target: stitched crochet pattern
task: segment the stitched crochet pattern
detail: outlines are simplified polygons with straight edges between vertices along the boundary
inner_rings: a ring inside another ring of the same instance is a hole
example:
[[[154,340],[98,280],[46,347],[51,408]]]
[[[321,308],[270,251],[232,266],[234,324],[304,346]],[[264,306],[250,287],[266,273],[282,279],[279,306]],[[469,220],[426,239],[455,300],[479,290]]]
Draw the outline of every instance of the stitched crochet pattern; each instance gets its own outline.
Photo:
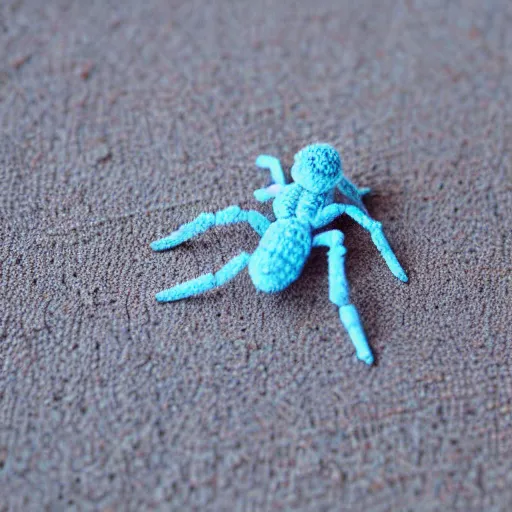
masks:
[[[357,309],[350,301],[348,284],[345,273],[345,263],[346,249],[343,244],[344,236],[340,230],[330,230],[315,235],[316,230],[321,229],[343,214],[347,214],[369,232],[374,243],[393,274],[404,283],[408,281],[407,275],[398,261],[383,232],[381,223],[371,218],[366,211],[362,199],[369,189],[359,189],[344,176],[341,159],[336,149],[327,144],[317,143],[305,147],[295,155],[291,173],[294,182],[287,184],[279,159],[261,154],[256,161],[256,166],[270,170],[272,185],[254,192],[255,198],[261,202],[273,200],[274,222],[255,210],[243,210],[238,206],[232,206],[215,213],[202,213],[193,221],[185,224],[168,236],[152,243],[151,248],[157,252],[174,248],[213,227],[246,222],[261,236],[260,244],[252,254],[243,252],[233,258],[215,273],[209,273],[160,292],[155,296],[159,302],[170,302],[190,297],[223,285],[247,267],[252,281],[257,290],[268,293],[276,293],[286,288],[300,276],[313,247],[328,247],[329,299],[338,307],[340,319],[354,345],[357,357],[369,365],[375,361],[366,337]],[[348,203],[335,203],[333,199],[337,187]]]

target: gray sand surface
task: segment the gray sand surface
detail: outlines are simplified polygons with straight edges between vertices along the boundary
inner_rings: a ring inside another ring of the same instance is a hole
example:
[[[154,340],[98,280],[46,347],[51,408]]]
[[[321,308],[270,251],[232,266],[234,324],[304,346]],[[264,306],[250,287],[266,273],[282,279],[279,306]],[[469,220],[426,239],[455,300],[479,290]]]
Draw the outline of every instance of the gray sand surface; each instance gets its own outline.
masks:
[[[1,0],[0,15],[0,511],[82,510],[273,511],[507,511],[512,505],[511,237],[512,215],[512,2],[505,0],[426,1],[404,0],[131,1]],[[268,184],[268,174],[254,167],[259,153],[278,155],[288,170],[297,149],[316,140],[332,143],[342,152],[347,177],[375,191],[367,203],[408,272],[411,284],[401,284],[388,270],[365,232],[346,217],[332,224],[345,232],[352,297],[360,312],[378,362],[372,369],[359,362],[329,298],[325,250],[314,251],[301,279],[278,296],[256,293],[246,272],[222,289],[177,304],[156,304],[154,292],[218,268],[238,251],[255,249],[258,237],[245,225],[217,229],[169,253],[153,254],[147,245],[205,210],[214,211],[232,204],[271,212],[252,198],[253,190]]]

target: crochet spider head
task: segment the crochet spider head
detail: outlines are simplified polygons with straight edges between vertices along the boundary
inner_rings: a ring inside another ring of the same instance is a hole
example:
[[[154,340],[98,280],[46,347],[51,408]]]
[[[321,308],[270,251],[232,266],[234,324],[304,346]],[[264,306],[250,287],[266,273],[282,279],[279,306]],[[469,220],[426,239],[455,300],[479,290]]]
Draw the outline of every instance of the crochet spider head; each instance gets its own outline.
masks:
[[[305,147],[298,152],[294,158],[295,162],[291,169],[291,173],[293,180],[307,190],[316,193],[323,193],[333,189],[341,179],[342,175],[342,164],[339,154],[332,146],[322,143],[317,143]]]

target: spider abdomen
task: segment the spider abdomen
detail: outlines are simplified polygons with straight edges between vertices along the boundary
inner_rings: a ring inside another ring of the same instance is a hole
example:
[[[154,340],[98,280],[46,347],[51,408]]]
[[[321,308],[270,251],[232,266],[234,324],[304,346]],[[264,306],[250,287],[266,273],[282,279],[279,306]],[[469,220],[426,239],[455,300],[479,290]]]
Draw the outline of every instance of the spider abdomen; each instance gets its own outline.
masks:
[[[248,268],[251,279],[258,290],[269,293],[281,291],[287,287],[298,278],[310,253],[312,240],[310,227],[294,218],[280,219],[271,224],[263,236],[257,248],[251,257]]]

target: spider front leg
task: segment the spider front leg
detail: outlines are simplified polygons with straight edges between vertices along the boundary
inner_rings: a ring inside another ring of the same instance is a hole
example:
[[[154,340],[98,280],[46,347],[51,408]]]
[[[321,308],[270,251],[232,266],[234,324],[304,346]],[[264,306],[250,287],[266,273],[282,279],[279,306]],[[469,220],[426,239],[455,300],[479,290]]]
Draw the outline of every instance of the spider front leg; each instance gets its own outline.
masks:
[[[354,185],[349,179],[344,176],[338,184],[337,186],[339,190],[343,195],[356,204],[364,211],[366,211],[366,208],[363,202],[363,197],[372,191],[370,188],[359,188]]]
[[[324,246],[329,247],[328,256],[329,288],[329,298],[339,309],[340,320],[347,331],[355,348],[357,357],[362,361],[369,365],[373,364],[374,358],[366,337],[358,312],[354,305],[350,303],[349,294],[349,288],[345,273],[344,267],[346,250],[343,244],[344,234],[337,230],[332,230],[316,235],[313,240],[313,247]]]
[[[373,241],[392,273],[399,279],[404,282],[408,282],[408,277],[390,246],[383,232],[382,225],[380,222],[374,220],[357,207],[351,205],[347,205],[344,212],[370,232]]]
[[[157,251],[161,251],[175,247],[183,243],[215,226],[248,222],[251,227],[261,236],[262,236],[270,224],[270,221],[262,214],[253,210],[246,211],[237,206],[231,206],[216,213],[202,213],[193,221],[185,224],[168,236],[153,242],[150,245],[153,250]]]
[[[260,202],[265,202],[276,197],[283,189],[286,185],[286,179],[279,160],[276,158],[269,155],[259,155],[256,161],[256,165],[261,168],[270,170],[272,182],[270,186],[256,190],[254,193],[254,197]]]

